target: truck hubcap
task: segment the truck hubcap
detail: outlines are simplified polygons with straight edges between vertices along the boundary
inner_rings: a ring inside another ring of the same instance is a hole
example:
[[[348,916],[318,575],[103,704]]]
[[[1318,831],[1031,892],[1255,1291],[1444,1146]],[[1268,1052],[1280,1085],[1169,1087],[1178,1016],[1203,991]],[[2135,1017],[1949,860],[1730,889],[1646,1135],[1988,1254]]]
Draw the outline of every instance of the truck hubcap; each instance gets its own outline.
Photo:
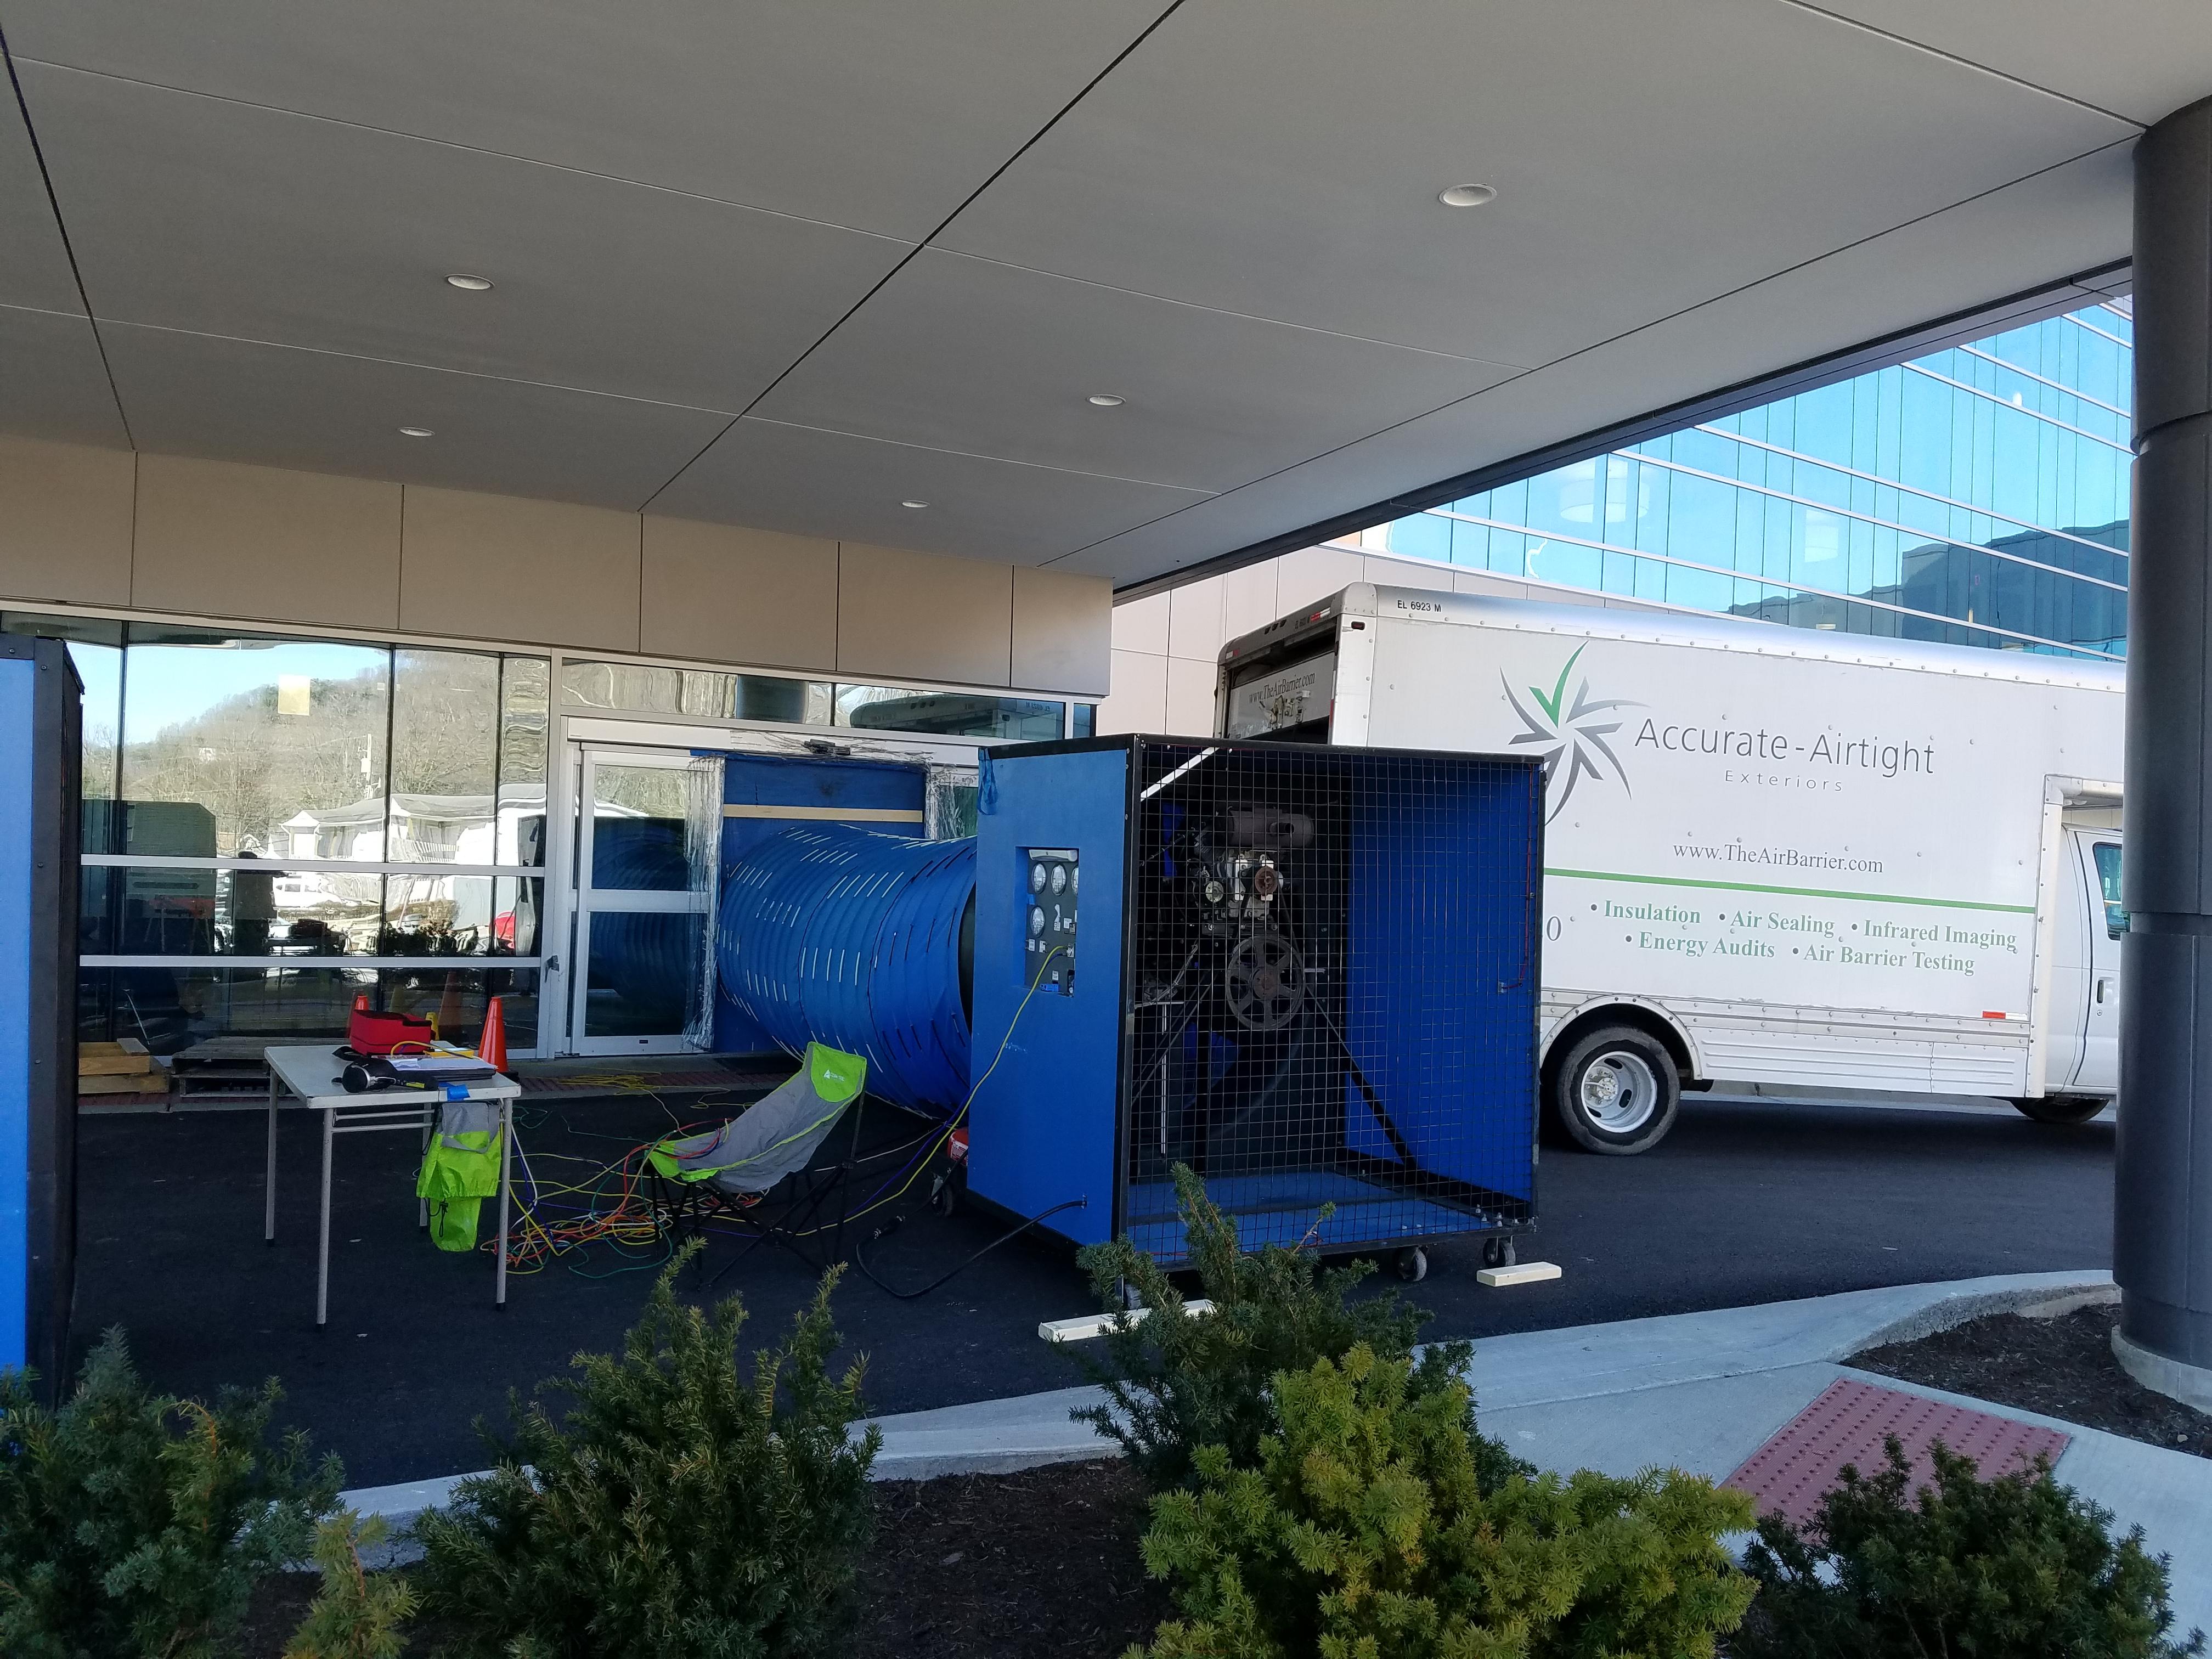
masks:
[[[1586,1117],[1596,1127],[1612,1133],[1631,1133],[1644,1126],[1655,1113],[1658,1095],[1657,1079],[1648,1063],[1634,1053],[1615,1051],[1597,1055],[1583,1070],[1577,1091],[1579,1103]]]

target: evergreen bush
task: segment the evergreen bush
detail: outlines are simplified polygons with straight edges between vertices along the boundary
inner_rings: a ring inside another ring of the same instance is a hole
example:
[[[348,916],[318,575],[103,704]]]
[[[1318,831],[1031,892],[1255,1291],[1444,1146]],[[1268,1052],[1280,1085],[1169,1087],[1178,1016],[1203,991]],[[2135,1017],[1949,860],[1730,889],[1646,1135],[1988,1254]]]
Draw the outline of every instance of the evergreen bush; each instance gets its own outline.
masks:
[[[1249,1254],[1241,1249],[1236,1224],[1207,1199],[1202,1180],[1180,1164],[1172,1171],[1193,1273],[1212,1310],[1192,1318],[1170,1277],[1125,1236],[1085,1249],[1079,1256],[1103,1308],[1119,1313],[1125,1284],[1152,1314],[1142,1321],[1117,1321],[1103,1338],[1106,1364],[1077,1357],[1108,1395],[1109,1405],[1077,1409],[1073,1415],[1118,1442],[1150,1489],[1159,1492],[1195,1484],[1198,1447],[1221,1446],[1232,1467],[1251,1467],[1271,1423],[1271,1382],[1279,1372],[1304,1372],[1318,1359],[1340,1359],[1361,1344],[1384,1360],[1411,1360],[1419,1328],[1431,1315],[1405,1303],[1395,1291],[1354,1301],[1351,1294],[1375,1268],[1371,1261],[1323,1270],[1310,1254],[1272,1244]],[[1430,1346],[1409,1371],[1407,1388],[1417,1398],[1456,1385],[1472,1357],[1470,1343]],[[1480,1478],[1492,1486],[1522,1467],[1498,1443],[1476,1437],[1474,1452]],[[1470,1399],[1466,1429],[1474,1434]]]
[[[674,1280],[697,1247],[696,1240],[664,1269],[620,1355],[579,1354],[571,1377],[550,1379],[526,1408],[514,1398],[511,1438],[489,1437],[497,1462],[491,1474],[461,1484],[452,1510],[424,1516],[415,1530],[427,1553],[418,1573],[425,1611],[448,1622],[466,1659],[803,1659],[835,1651],[852,1614],[856,1564],[870,1534],[872,1510],[865,1481],[881,1437],[848,1433],[861,1413],[860,1363],[833,1380],[826,1362],[840,1340],[830,1319],[833,1267],[781,1346],[756,1355],[750,1379],[741,1374],[735,1347],[745,1312],[735,1296],[705,1311],[677,1302]],[[564,1395],[567,1412],[556,1418],[545,1401]]]
[[[1884,1468],[1869,1477],[1847,1467],[1811,1525],[1801,1530],[1777,1516],[1763,1519],[1745,1563],[1760,1586],[1756,1607],[1735,1646],[1743,1659],[1885,1659],[1966,1654],[1977,1659],[2160,1659],[2203,1651],[2203,1633],[2174,1642],[2166,1561],[2144,1551],[2140,1528],[2114,1540],[2109,1513],[2055,1481],[2045,1460],[2030,1470],[1981,1480],[1973,1461],[1933,1446],[1934,1482],[1913,1501],[1910,1467],[1895,1437],[1887,1438]]]
[[[321,1589],[285,1651],[284,1659],[398,1659],[406,1646],[405,1622],[418,1603],[415,1591],[395,1573],[368,1571],[362,1559],[363,1551],[374,1551],[387,1540],[388,1528],[381,1517],[363,1518],[349,1510],[324,1521],[317,1529],[313,1556],[321,1577]]]
[[[343,1473],[334,1456],[310,1468],[305,1436],[294,1432],[271,1446],[265,1433],[282,1391],[273,1380],[256,1393],[226,1389],[213,1407],[149,1391],[133,1369],[123,1331],[112,1328],[91,1352],[75,1390],[57,1410],[39,1403],[28,1372],[0,1373],[0,1652],[13,1659],[216,1659],[246,1610],[255,1581],[306,1554],[317,1520],[334,1509]]]
[[[1487,1491],[1478,1473],[1464,1385],[1454,1381],[1415,1394],[1406,1360],[1380,1358],[1362,1344],[1344,1358],[1274,1379],[1274,1431],[1263,1437],[1255,1467],[1238,1468],[1220,1445],[1198,1450],[1198,1488],[1158,1495],[1143,1548],[1148,1571],[1171,1582],[1181,1618],[1161,1626],[1150,1659],[1698,1659],[1741,1620],[1753,1582],[1733,1570],[1721,1535],[1751,1524],[1749,1501],[1692,1476],[1654,1471],[1625,1480],[1583,1471],[1567,1480],[1515,1472]]]

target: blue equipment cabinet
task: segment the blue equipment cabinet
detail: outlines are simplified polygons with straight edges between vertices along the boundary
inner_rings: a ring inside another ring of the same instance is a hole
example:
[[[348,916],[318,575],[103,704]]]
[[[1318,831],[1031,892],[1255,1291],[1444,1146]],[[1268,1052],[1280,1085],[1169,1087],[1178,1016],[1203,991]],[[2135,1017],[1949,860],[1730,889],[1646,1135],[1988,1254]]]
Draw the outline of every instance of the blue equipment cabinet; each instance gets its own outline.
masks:
[[[0,1369],[34,1366],[47,1398],[58,1397],[66,1367],[75,1265],[75,1014],[79,858],[80,684],[60,641],[0,635]]]
[[[1123,1232],[1165,1264],[1186,1259],[1170,1175],[1177,1164],[1196,1170],[1249,1248],[1269,1242],[1337,1253],[1414,1249],[1427,1240],[1480,1233],[1498,1240],[1534,1224],[1543,770],[1537,758],[1127,736],[997,749],[986,756],[976,853],[969,1191],[1024,1218],[1079,1198],[1044,1224],[1079,1244]]]

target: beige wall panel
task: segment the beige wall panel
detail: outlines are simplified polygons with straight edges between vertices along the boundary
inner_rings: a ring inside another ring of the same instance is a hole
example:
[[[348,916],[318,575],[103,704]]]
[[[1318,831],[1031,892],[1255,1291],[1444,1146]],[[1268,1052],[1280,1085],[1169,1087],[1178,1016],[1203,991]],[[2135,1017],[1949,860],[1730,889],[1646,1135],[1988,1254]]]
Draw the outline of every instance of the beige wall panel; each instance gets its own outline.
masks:
[[[1222,630],[1214,652],[1206,654],[1217,659],[1218,646],[1269,623],[1284,613],[1278,601],[1278,580],[1283,559],[1276,558],[1228,573],[1224,579],[1224,613]]]
[[[0,436],[0,593],[14,599],[121,606],[130,605],[136,456],[127,452]]]
[[[648,515],[643,520],[641,648],[644,653],[707,660],[830,672],[836,667],[838,544],[832,540]]]
[[[1370,555],[1364,558],[1365,579],[1370,584],[1448,592],[1453,591],[1454,571],[1447,566]]]
[[[131,605],[247,619],[390,629],[399,623],[400,485],[238,464],[144,454],[138,460]]]
[[[1167,734],[1204,737],[1213,732],[1214,699],[1218,672],[1215,664],[1171,657],[1167,661]]]
[[[1365,560],[1360,555],[1328,547],[1314,547],[1283,555],[1279,566],[1276,617],[1315,603],[1365,579]]]
[[[1223,629],[1224,578],[1216,576],[1171,589],[1168,595],[1170,608],[1167,653],[1171,656],[1213,660],[1224,637]]]
[[[1158,655],[1168,654],[1169,623],[1171,593],[1164,591],[1135,601],[1118,604],[1113,608],[1112,647],[1116,651],[1133,651]]]
[[[1523,584],[1486,573],[1469,570],[1454,571],[1453,584],[1455,592],[1516,599],[1554,596],[1540,593]]]
[[[848,542],[840,546],[838,670],[842,674],[895,679],[914,678],[1002,686],[1011,684],[1012,593],[1012,568],[1006,564]]]
[[[1109,654],[1114,623],[1111,584],[1102,578],[1018,565],[1012,568],[1012,684],[1018,687],[1096,696],[1107,694],[1110,672]]]
[[[638,650],[641,521],[635,513],[412,485],[406,487],[400,627],[413,631],[472,635],[518,642],[633,651]]]
[[[1112,691],[1098,706],[1096,731],[1101,735],[1126,732],[1161,732],[1168,730],[1166,674],[1169,659],[1164,656],[1115,649],[1112,653]]]

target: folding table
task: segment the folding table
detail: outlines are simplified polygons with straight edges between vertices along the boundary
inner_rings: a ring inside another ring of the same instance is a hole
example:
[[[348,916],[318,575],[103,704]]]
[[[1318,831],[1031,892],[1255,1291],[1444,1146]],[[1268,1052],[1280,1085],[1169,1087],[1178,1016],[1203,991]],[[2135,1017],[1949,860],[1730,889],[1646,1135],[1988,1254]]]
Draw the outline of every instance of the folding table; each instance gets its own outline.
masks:
[[[283,1095],[295,1096],[304,1108],[323,1113],[316,1323],[319,1330],[326,1325],[333,1139],[337,1134],[416,1130],[426,1146],[444,1097],[442,1090],[389,1090],[360,1093],[345,1092],[339,1077],[344,1066],[331,1046],[270,1046],[264,1050],[270,1073],[268,1116],[264,1242],[273,1243],[276,1231],[277,1109]],[[495,1306],[505,1306],[514,1101],[520,1094],[520,1084],[501,1074],[467,1088],[469,1099],[499,1102],[501,1155]]]

